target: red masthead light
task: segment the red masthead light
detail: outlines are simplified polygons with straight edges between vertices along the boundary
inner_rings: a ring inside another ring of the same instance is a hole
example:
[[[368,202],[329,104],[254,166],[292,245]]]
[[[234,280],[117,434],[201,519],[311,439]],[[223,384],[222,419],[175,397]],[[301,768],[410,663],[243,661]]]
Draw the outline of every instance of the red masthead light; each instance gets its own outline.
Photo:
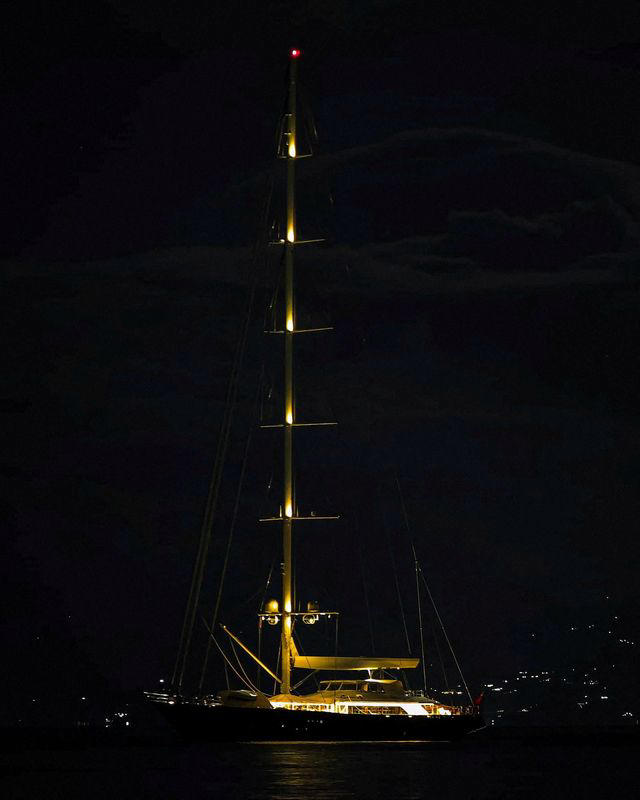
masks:
[[[292,49],[290,52],[290,56],[293,58],[297,58],[301,55],[301,51],[298,49]]]

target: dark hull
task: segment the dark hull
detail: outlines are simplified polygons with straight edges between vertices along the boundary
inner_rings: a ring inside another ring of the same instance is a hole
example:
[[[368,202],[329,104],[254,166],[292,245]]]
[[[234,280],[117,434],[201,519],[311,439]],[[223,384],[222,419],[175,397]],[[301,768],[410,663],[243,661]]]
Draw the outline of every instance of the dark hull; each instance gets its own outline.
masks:
[[[348,714],[270,709],[209,706],[178,702],[174,704],[153,703],[172,726],[188,739],[226,742],[273,741],[320,741],[324,740],[363,741],[452,741],[484,726],[480,713],[449,716],[419,716]]]

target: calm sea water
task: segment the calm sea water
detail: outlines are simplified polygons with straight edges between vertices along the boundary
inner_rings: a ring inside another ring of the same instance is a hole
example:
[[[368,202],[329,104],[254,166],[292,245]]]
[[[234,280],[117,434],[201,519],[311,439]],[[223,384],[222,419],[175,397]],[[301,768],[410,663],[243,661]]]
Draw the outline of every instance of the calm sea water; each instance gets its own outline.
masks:
[[[637,768],[640,749],[634,744],[569,744],[514,741],[472,742],[467,740],[454,745],[435,744],[325,743],[127,747],[93,747],[82,750],[34,751],[0,755],[2,797],[12,800],[91,798],[193,800],[201,798],[254,798],[258,800],[380,798],[387,800],[442,799],[449,798],[495,800],[506,798],[637,798]]]

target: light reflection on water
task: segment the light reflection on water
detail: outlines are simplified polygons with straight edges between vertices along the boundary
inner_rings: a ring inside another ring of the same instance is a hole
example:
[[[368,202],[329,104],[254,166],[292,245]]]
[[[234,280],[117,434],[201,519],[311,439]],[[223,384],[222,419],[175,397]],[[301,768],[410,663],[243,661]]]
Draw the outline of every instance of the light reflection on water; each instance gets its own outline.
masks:
[[[224,774],[226,789],[237,797],[250,797],[256,800],[299,800],[318,798],[325,800],[344,800],[348,798],[390,798],[394,800],[418,800],[424,797],[428,785],[433,792],[438,781],[434,772],[436,752],[443,745],[419,743],[353,743],[335,742],[301,743],[260,743],[216,752],[215,781],[210,785],[212,798],[221,789],[220,781]],[[246,766],[239,775],[235,768],[240,758]],[[427,786],[423,782],[429,772]]]
[[[635,796],[624,792],[625,783],[635,782],[637,748],[555,743],[536,745],[521,741],[462,741],[455,744],[433,743],[264,743],[258,744],[91,748],[69,751],[33,751],[0,755],[0,768],[3,796],[25,800],[39,798],[73,800],[235,800],[468,800],[567,800]],[[611,776],[615,776],[616,792],[612,794]]]
[[[609,769],[616,770],[621,779],[628,769],[627,755],[605,748],[555,746],[531,748],[519,743],[482,744],[465,741],[456,744],[436,743],[282,743],[245,745],[201,754],[210,759],[211,781],[202,797],[215,798],[225,795],[256,800],[383,800],[511,800],[601,798],[610,796]]]
[[[273,745],[257,755],[256,761],[262,768],[260,772],[260,784],[253,787],[257,792],[254,797],[267,800],[276,797],[286,800],[290,798],[323,797],[329,800],[341,800],[353,797],[352,784],[338,759],[326,747],[318,749],[303,745],[295,745],[284,748]]]

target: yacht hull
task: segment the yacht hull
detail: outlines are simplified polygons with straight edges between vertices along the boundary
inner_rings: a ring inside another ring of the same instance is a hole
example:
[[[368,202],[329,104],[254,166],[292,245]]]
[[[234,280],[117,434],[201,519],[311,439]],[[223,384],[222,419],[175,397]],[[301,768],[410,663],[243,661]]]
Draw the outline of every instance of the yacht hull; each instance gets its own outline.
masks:
[[[241,708],[179,701],[174,704],[154,703],[168,722],[188,739],[226,742],[275,741],[318,741],[323,740],[366,741],[452,741],[484,726],[480,713],[445,716],[424,716],[349,714],[295,710],[255,708]]]

